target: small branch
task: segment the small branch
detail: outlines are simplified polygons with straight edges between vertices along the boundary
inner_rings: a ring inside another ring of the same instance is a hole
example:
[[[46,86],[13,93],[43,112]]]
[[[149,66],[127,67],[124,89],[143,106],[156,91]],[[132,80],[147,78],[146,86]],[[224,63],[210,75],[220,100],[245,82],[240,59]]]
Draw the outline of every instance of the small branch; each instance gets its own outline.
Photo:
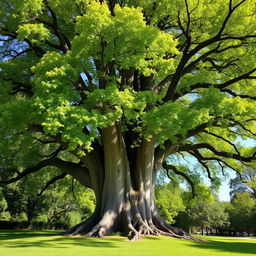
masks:
[[[219,135],[206,131],[203,131],[207,134],[209,134],[224,141],[233,147],[237,153],[237,154],[241,154],[240,153],[237,148],[235,144],[232,143],[228,140]]]
[[[221,91],[224,92],[228,93],[234,97],[238,97],[246,99],[255,100],[256,100],[256,96],[246,95],[241,94],[237,94],[231,90],[229,89],[225,89]]]
[[[218,84],[204,83],[197,83],[193,85],[190,86],[187,90],[183,91],[182,96],[192,92],[193,90],[197,89],[201,89],[205,88],[206,89],[211,87],[212,86],[222,91],[222,92],[226,92],[226,86],[227,87],[233,84],[242,80],[251,79],[255,79],[255,77],[250,75],[255,72],[256,72],[256,67],[248,72],[234,78],[227,81],[223,83]],[[245,98],[254,99],[254,97],[253,96],[241,95],[241,97]],[[176,94],[174,98],[177,99],[178,96]],[[232,93],[232,91],[227,91],[227,92],[231,92]],[[234,93],[236,96],[240,96],[238,95],[237,95]]]
[[[38,196],[41,196],[44,192],[46,190],[50,187],[49,186],[53,184],[59,180],[65,178],[67,174],[68,173],[63,172],[63,173],[59,175],[54,177],[49,181],[47,182],[45,186],[44,186],[40,192],[39,194],[38,192]]]
[[[189,145],[191,144],[186,144],[180,147],[180,150],[183,151],[187,151],[187,152],[192,150],[193,151],[200,149],[206,149],[210,151],[216,155],[219,156],[226,158],[229,158],[238,160],[242,162],[251,162],[254,160],[256,160],[256,151],[252,156],[248,157],[242,156],[241,154],[237,154],[218,150],[211,145],[207,143],[197,143],[199,144]]]
[[[189,176],[188,176],[184,173],[180,171],[173,165],[167,164],[166,161],[164,161],[162,167],[163,165],[163,168],[167,170],[171,170],[176,174],[183,177],[187,182],[190,186],[191,187],[192,197],[193,199],[196,195],[195,190],[195,186],[193,182],[190,178]]]
[[[68,38],[60,31],[58,27],[58,23],[56,14],[50,6],[47,0],[45,0],[43,1],[45,5],[49,11],[51,15],[53,24],[45,21],[40,20],[40,22],[41,22],[51,27],[53,30],[55,34],[58,38],[59,40],[60,46],[63,52],[65,53],[71,48],[71,44]]]
[[[245,127],[242,123],[236,120],[230,118],[230,122],[231,120],[234,124],[238,125],[244,130],[254,136],[256,136],[256,133],[254,133],[250,130]]]

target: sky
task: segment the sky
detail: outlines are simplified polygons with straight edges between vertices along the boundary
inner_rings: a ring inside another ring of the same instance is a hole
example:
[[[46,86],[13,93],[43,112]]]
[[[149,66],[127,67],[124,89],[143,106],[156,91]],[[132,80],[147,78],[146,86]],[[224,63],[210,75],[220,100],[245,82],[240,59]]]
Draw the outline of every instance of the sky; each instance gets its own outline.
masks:
[[[228,201],[228,202],[230,201],[230,197],[229,193],[230,191],[229,184],[229,180],[227,180],[223,182],[219,190],[218,197],[219,195],[219,200],[222,201]]]

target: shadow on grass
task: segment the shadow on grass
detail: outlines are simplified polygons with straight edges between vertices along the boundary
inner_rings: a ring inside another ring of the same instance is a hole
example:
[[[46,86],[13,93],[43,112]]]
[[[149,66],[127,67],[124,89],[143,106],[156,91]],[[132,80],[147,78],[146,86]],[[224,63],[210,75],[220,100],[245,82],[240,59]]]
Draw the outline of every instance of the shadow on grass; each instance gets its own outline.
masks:
[[[0,247],[16,248],[19,247],[40,247],[63,248],[67,248],[71,246],[95,247],[118,248],[118,242],[123,240],[112,238],[106,238],[102,239],[83,237],[76,237],[56,236],[60,232],[52,231],[30,231],[26,230],[10,231],[0,231]]]
[[[214,241],[200,242],[196,242],[188,245],[190,246],[207,250],[212,250],[219,251],[236,253],[247,254],[251,254],[256,255],[256,243],[254,242],[247,241],[245,242],[237,240],[234,240],[230,239],[232,240],[222,241]]]

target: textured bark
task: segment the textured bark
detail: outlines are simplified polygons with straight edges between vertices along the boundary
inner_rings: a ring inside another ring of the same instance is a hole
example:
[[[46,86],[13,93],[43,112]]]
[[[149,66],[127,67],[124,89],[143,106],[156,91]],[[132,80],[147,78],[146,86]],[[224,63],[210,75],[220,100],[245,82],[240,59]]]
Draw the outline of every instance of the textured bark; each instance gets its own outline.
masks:
[[[65,235],[83,235],[99,237],[112,232],[120,232],[124,235],[128,236],[131,240],[136,240],[142,235],[162,235],[182,238],[193,239],[181,230],[170,226],[158,215],[155,203],[154,185],[155,181],[156,173],[154,165],[154,156],[155,140],[152,136],[151,140],[142,140],[136,154],[134,154],[134,158],[135,164],[132,164],[133,170],[130,169],[125,143],[118,125],[114,125],[101,131],[103,147],[104,147],[104,164],[93,153],[83,159],[85,166],[89,169],[92,186],[96,195],[96,210],[90,218],[67,231]]]

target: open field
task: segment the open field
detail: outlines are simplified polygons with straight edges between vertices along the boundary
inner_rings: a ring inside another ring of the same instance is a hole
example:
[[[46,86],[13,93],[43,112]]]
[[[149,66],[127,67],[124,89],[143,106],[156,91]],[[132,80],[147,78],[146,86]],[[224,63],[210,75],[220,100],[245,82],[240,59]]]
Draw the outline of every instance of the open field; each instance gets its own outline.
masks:
[[[136,242],[129,242],[126,238],[120,237],[106,237],[102,239],[81,237],[70,237],[56,236],[56,231],[1,231],[0,232],[0,255],[11,256],[78,256],[127,256],[125,255],[134,256],[200,256],[225,256],[256,255],[256,240],[237,239],[221,237],[206,237],[206,242],[198,242],[182,240],[172,238],[158,237],[152,237],[144,238]]]

